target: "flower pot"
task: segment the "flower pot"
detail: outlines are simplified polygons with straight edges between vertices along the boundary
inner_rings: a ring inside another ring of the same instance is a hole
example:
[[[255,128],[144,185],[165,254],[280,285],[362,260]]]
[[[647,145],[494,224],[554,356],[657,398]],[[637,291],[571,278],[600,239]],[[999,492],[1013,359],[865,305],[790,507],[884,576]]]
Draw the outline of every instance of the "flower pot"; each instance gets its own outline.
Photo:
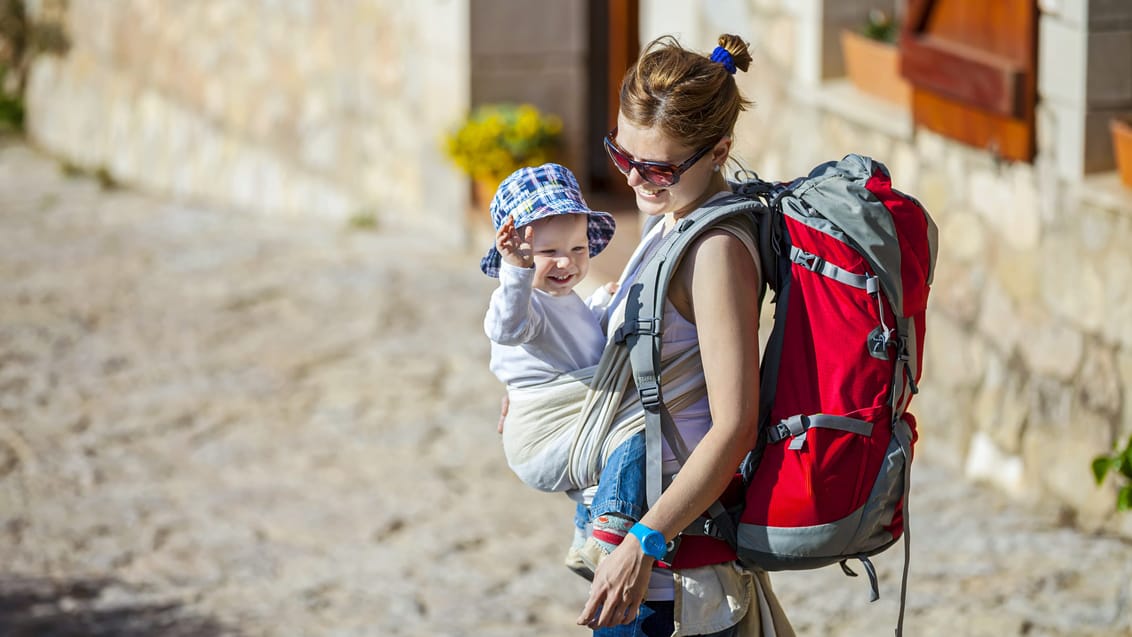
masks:
[[[491,179],[472,179],[471,200],[468,204],[466,214],[466,221],[468,232],[468,238],[475,249],[485,249],[493,243],[495,232],[490,210],[490,204],[499,183]]]
[[[473,200],[476,206],[486,212],[489,224],[491,222],[490,213],[490,204],[500,183],[491,179],[473,179]]]
[[[1111,119],[1110,124],[1116,166],[1122,183],[1127,187],[1132,188],[1132,123],[1122,119]]]
[[[899,48],[894,44],[871,39],[855,31],[846,30],[841,33],[842,49],[848,77],[855,87],[862,92],[902,107],[908,108],[911,98],[911,86],[900,74],[900,63]]]

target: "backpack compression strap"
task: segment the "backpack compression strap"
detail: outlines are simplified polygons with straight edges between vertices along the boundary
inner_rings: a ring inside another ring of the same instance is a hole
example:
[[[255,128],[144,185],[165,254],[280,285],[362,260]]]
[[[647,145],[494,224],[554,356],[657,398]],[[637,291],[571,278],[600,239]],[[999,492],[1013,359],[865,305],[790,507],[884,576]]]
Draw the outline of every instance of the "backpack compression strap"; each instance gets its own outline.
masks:
[[[681,464],[687,459],[688,451],[663,401],[659,373],[662,326],[661,321],[669,283],[685,252],[698,237],[724,220],[749,215],[762,206],[760,202],[741,196],[730,196],[706,205],[680,221],[662,240],[661,246],[646,265],[627,295],[624,324],[616,332],[614,341],[627,344],[634,380],[645,412],[646,472],[646,499],[651,509],[661,494],[662,435]],[[727,519],[721,504],[716,501],[711,510],[712,516]],[[721,530],[729,541],[735,541],[735,531],[733,527]]]

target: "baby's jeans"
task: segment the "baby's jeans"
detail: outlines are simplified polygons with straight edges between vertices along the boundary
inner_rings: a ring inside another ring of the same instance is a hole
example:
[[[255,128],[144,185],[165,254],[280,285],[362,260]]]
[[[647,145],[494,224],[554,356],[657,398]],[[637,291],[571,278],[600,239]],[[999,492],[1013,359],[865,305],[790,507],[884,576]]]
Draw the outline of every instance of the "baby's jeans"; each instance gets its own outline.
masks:
[[[644,484],[645,458],[644,432],[632,436],[613,451],[603,467],[595,493],[588,509],[580,503],[576,508],[574,523],[580,530],[587,524],[603,514],[615,513],[636,520],[641,518],[646,508]]]

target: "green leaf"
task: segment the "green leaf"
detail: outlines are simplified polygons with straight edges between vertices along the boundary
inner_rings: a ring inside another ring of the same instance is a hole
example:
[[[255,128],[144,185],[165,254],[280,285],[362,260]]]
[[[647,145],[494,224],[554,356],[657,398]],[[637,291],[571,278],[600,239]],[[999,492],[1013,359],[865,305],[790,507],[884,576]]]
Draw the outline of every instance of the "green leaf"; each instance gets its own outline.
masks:
[[[1124,453],[1118,459],[1114,459],[1113,463],[1115,469],[1118,466],[1120,473],[1127,478],[1132,478],[1132,449],[1125,449]]]
[[[1125,511],[1132,510],[1132,485],[1126,485],[1121,488],[1117,496],[1117,500],[1116,507],[1118,511]]]
[[[1102,484],[1106,475],[1112,464],[1112,461],[1109,456],[1096,456],[1092,462],[1092,469],[1097,486],[1098,485]]]

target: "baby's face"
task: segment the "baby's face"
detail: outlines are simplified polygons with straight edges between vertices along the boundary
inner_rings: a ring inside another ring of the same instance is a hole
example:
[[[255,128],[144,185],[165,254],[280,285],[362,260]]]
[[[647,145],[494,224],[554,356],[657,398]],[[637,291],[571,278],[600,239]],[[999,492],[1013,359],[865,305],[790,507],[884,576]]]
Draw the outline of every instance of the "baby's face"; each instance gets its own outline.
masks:
[[[584,214],[560,214],[533,221],[532,252],[535,271],[533,286],[553,296],[562,296],[570,293],[573,289],[588,273],[589,261],[589,246],[587,233],[588,217]]]

